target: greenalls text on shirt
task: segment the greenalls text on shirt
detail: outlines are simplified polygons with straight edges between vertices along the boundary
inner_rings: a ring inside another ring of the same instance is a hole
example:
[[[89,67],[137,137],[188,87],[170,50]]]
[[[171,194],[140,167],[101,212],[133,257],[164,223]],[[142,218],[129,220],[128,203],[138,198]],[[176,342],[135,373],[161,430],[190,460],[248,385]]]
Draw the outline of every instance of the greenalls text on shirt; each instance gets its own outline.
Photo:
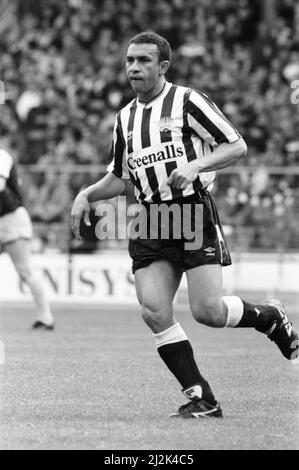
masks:
[[[127,163],[130,170],[134,170],[137,167],[146,166],[155,163],[159,161],[164,161],[170,159],[174,159],[178,157],[182,157],[184,154],[182,147],[175,147],[173,143],[172,145],[166,145],[163,150],[161,148],[157,153],[153,152],[147,155],[140,156],[136,158],[129,156]]]

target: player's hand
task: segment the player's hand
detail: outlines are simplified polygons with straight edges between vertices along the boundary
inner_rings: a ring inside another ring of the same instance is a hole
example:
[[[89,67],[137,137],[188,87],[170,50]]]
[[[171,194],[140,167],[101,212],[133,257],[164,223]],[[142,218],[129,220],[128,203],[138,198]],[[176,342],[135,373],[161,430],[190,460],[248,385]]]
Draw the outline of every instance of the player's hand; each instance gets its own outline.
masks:
[[[172,171],[167,181],[168,185],[178,189],[186,189],[188,185],[192,183],[198,176],[198,169],[197,165],[192,162],[189,162]]]
[[[90,226],[91,224],[89,216],[90,212],[90,208],[88,200],[86,195],[81,191],[77,196],[73,204],[71,215],[71,228],[73,232],[76,239],[81,239],[80,232],[80,223],[83,216],[84,225]]]

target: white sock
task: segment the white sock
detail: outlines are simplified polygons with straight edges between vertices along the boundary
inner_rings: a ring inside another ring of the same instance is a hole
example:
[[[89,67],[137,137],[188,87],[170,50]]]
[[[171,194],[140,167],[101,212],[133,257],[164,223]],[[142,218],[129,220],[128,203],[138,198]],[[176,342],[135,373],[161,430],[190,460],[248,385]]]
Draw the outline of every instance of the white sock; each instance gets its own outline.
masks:
[[[157,348],[158,348],[164,345],[178,342],[188,340],[188,339],[183,329],[178,322],[177,323],[173,325],[167,329],[161,332],[154,334],[153,335]]]
[[[227,316],[226,327],[232,327],[232,328],[238,325],[243,315],[244,310],[244,306],[242,301],[240,297],[236,296],[223,296],[222,298],[227,307]]]

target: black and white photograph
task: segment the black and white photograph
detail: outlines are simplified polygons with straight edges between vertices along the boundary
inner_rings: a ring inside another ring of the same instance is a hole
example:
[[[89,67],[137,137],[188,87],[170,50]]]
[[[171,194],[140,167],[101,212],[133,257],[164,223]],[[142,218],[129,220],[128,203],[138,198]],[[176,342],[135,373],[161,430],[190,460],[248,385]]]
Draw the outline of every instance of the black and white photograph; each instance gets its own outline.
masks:
[[[201,451],[299,451],[299,2],[294,0],[0,0],[0,450],[100,450],[99,464],[129,467],[198,466],[201,461]]]

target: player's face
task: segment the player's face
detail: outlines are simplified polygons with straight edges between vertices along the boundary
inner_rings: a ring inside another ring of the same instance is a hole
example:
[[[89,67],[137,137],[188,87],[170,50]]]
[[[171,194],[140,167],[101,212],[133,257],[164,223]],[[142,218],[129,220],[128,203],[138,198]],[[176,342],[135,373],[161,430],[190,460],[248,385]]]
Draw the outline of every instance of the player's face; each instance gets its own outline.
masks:
[[[159,57],[159,50],[157,44],[132,44],[128,47],[126,62],[126,69],[128,78],[133,89],[140,99],[147,101],[157,95],[162,89],[164,82],[164,74],[168,67],[169,63],[168,61],[164,61],[160,62]]]

